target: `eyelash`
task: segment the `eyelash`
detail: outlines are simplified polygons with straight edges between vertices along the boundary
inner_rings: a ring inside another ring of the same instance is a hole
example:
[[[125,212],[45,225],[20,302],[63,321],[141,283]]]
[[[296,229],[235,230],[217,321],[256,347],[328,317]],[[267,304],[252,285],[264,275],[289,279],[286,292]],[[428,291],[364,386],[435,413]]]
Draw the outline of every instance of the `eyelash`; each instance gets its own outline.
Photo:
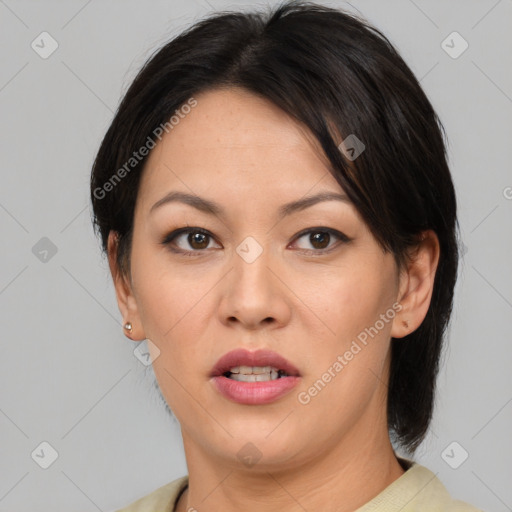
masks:
[[[172,242],[179,236],[183,234],[199,233],[214,239],[213,235],[208,231],[202,228],[196,227],[188,227],[175,230],[165,236],[161,243],[175,253],[186,256],[197,256],[208,249],[201,249],[189,251],[172,247]],[[314,233],[326,233],[338,239],[339,243],[329,248],[316,250],[314,249],[303,249],[298,251],[309,254],[322,255],[330,252],[343,243],[347,243],[351,241],[351,239],[343,233],[330,228],[318,227],[305,229],[294,236],[294,240],[299,239],[306,235]]]

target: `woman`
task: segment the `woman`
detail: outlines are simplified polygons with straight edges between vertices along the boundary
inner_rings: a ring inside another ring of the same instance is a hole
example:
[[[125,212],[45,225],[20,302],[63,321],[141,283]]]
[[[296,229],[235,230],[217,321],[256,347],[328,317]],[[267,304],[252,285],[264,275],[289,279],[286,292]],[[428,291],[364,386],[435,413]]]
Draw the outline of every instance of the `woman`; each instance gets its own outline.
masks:
[[[180,422],[189,474],[153,492],[122,511],[291,511],[418,510],[469,511],[477,509],[451,498],[437,477],[426,468],[394,453],[397,446],[412,454],[425,435],[431,418],[440,350],[451,311],[458,257],[455,195],[445,153],[442,126],[415,77],[385,36],[366,22],[338,10],[293,1],[266,14],[223,13],[201,21],[158,51],[143,67],[126,94],[101,145],[92,171],[91,192],[96,225],[108,256],[126,336],[139,342],[147,338],[159,387],[170,409]]]

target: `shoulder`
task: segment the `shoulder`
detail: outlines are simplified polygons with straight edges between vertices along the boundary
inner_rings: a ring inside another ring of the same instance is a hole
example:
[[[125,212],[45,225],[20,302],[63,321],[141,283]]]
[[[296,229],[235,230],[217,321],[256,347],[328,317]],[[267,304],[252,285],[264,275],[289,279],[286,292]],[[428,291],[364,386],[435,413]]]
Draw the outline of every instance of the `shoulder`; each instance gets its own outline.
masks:
[[[409,512],[483,512],[471,505],[461,501],[453,499],[438,477],[426,467],[411,461],[406,461],[408,468],[402,476],[396,480],[368,503],[356,512],[390,512],[394,511]]]
[[[410,468],[403,476],[407,475],[408,471],[411,471],[409,481],[406,477],[404,484],[409,487],[410,492],[415,494],[411,501],[415,509],[444,512],[482,512],[470,504],[454,499],[450,494],[437,475],[427,468],[417,463],[412,463]],[[406,505],[404,512],[409,509]]]
[[[126,507],[118,510],[115,512],[174,512],[175,503],[181,492],[185,489],[188,484],[188,476],[184,476],[173,481],[157,489]]]

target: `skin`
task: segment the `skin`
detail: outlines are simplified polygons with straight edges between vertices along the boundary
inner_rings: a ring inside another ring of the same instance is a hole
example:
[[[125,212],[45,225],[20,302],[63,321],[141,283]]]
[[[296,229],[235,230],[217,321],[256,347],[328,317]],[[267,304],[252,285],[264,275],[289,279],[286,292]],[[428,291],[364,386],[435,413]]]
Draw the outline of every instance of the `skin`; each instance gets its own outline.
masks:
[[[196,96],[198,105],[153,148],[143,174],[136,203],[130,273],[124,275],[115,264],[116,236],[110,233],[108,251],[120,312],[132,325],[131,340],[150,339],[160,352],[152,364],[162,393],[180,423],[189,473],[189,487],[178,502],[178,512],[190,509],[214,511],[350,511],[362,506],[404,473],[392,450],[387,428],[386,405],[391,337],[400,338],[415,330],[423,321],[430,302],[440,247],[435,233],[427,231],[407,267],[398,271],[393,256],[382,250],[351,202],[329,200],[279,219],[277,213],[280,205],[321,192],[344,193],[327,169],[325,158],[309,132],[271,103],[240,89],[210,91]],[[208,376],[217,360],[227,352],[240,347],[253,350],[262,348],[276,351],[300,369],[301,381],[293,391],[270,405],[242,405],[227,400],[215,390]],[[402,310],[305,406],[296,397],[318,380],[364,329],[371,326],[398,301]],[[218,203],[225,210],[223,215],[211,215],[179,202],[168,203],[150,212],[151,207],[171,190],[191,193]],[[174,248],[196,252],[191,256],[175,253],[161,242],[172,230],[186,226],[206,228],[213,236],[191,246],[185,234],[174,240]],[[322,246],[308,235],[296,236],[306,228],[331,228],[345,234],[351,241],[343,243],[334,236]],[[247,263],[235,250],[248,235],[254,238],[264,251],[253,263]],[[246,466],[236,454],[250,441],[262,455],[253,467]]]

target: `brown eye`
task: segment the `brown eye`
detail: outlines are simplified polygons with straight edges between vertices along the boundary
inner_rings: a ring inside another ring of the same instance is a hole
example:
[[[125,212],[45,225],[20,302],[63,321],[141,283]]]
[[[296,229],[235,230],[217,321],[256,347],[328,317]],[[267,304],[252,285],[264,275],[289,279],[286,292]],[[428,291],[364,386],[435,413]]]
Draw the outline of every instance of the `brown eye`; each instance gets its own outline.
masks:
[[[310,253],[316,253],[321,254],[329,251],[344,243],[348,243],[351,239],[344,234],[336,230],[329,228],[313,228],[301,232],[296,236],[296,240],[299,241],[303,238],[306,242],[306,247],[302,241],[302,248],[297,241],[298,248]]]
[[[181,228],[170,233],[162,240],[162,244],[169,247],[170,250],[177,253],[189,254],[206,252],[205,250],[210,248],[211,242],[215,240],[210,233],[200,228],[188,228]]]
[[[330,239],[331,237],[329,233],[325,232],[315,232],[317,233],[310,234],[310,243],[317,249],[324,249],[329,246]]]
[[[198,249],[198,250],[207,248],[209,241],[209,236],[203,233],[199,232],[192,232],[188,234],[187,240],[190,246],[194,249]]]

